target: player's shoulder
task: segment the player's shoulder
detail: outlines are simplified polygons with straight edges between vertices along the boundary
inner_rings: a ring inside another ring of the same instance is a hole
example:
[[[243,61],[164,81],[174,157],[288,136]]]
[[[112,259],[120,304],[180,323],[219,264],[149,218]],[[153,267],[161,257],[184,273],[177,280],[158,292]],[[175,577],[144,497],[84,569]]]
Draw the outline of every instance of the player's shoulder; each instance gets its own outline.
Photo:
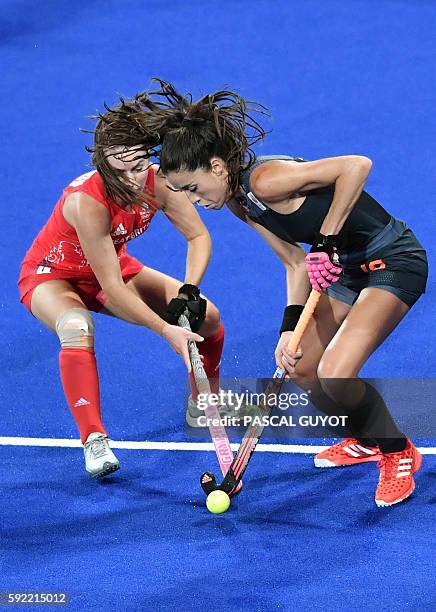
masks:
[[[249,185],[251,190],[261,199],[267,200],[274,191],[278,179],[285,176],[289,176],[297,172],[305,160],[301,158],[284,157],[282,158],[271,156],[263,160],[254,168],[250,176]]]
[[[80,191],[76,191],[66,194],[64,201],[62,211],[63,216],[68,223],[73,227],[77,229],[78,225],[89,222],[93,222],[105,227],[110,223],[111,215],[109,207],[88,193]]]
[[[64,201],[62,211],[63,215],[67,222],[76,228],[78,221],[92,218],[93,220],[101,223],[106,226],[110,215],[110,204],[107,196],[102,178],[96,170],[82,174],[73,180],[64,191]]]
[[[64,190],[66,194],[70,193],[79,192],[86,193],[94,197],[99,200],[106,200],[107,198],[103,180],[97,170],[93,170],[80,175],[71,181]]]
[[[67,189],[73,190],[78,188],[84,185],[93,184],[98,184],[102,180],[97,170],[92,170],[81,174],[75,178],[67,185]]]

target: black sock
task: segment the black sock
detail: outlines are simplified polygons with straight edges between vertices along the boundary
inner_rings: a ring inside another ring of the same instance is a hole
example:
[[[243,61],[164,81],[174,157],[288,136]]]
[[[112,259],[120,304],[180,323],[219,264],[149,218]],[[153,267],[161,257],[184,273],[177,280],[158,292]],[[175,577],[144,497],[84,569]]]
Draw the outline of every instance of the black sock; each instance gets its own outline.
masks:
[[[372,448],[374,448],[378,446],[378,442],[376,439],[372,438],[370,438],[356,437],[356,439],[363,445]]]
[[[310,399],[312,404],[326,415],[347,416],[346,427],[350,434],[364,445],[373,448],[378,446],[382,453],[399,452],[405,449],[407,445],[407,438],[398,428],[389,411],[382,397],[378,391],[364,380],[358,379],[326,379],[322,382],[318,379],[307,379],[301,387],[310,391]],[[362,392],[362,385],[364,385],[363,397],[356,405],[355,400]]]
[[[371,445],[378,445],[382,453],[399,452],[405,449],[407,445],[407,439],[403,432],[401,432],[393,419],[380,393],[368,383],[364,382],[366,388],[364,396],[358,406],[350,412],[348,421],[350,429],[359,440],[365,441]]]
[[[408,442],[405,436],[401,438],[382,438],[378,440],[378,444],[380,449],[382,453],[392,453],[399,452],[403,451],[406,447]]]

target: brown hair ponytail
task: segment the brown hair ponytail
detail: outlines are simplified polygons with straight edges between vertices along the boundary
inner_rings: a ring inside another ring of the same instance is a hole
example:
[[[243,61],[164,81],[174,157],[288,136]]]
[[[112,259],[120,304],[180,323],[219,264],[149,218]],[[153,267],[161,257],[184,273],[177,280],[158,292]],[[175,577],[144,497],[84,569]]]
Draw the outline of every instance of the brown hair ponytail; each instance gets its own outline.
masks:
[[[122,207],[128,206],[135,203],[139,204],[146,199],[143,194],[139,194],[134,188],[122,180],[123,173],[110,165],[108,158],[113,147],[121,147],[126,149],[137,148],[141,153],[142,158],[145,151],[148,157],[155,154],[154,148],[159,142],[158,135],[149,133],[139,118],[144,109],[141,101],[137,98],[126,101],[120,97],[120,103],[111,108],[105,103],[105,112],[91,116],[97,123],[94,131],[84,130],[81,131],[94,134],[94,143],[92,147],[85,147],[87,151],[91,153],[91,162],[102,177],[107,195],[115,200]]]
[[[255,155],[251,147],[265,136],[265,131],[251,113],[256,112],[267,115],[266,108],[255,102],[247,101],[238,94],[228,90],[219,91],[205,96],[194,103],[191,94],[182,95],[175,90],[174,85],[156,78],[152,80],[160,84],[160,88],[147,94],[138,94],[137,99],[147,111],[142,116],[143,127],[147,133],[159,134],[161,145],[160,162],[163,173],[184,169],[192,171],[198,168],[210,169],[210,160],[214,157],[220,157],[226,162],[229,174],[229,189],[231,194],[237,189],[241,172],[253,163]]]

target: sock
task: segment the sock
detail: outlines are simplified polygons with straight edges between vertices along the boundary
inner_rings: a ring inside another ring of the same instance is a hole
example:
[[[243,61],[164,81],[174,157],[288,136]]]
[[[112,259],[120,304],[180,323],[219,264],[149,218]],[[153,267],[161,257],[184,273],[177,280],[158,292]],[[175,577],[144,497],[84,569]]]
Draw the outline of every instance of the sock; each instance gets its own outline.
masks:
[[[401,438],[382,438],[377,440],[380,449],[382,453],[391,453],[400,452],[404,450],[408,446],[408,442],[406,437]]]
[[[203,365],[210,384],[212,394],[213,393],[219,393],[220,364],[224,341],[224,327],[221,323],[215,335],[205,338],[203,342],[198,343],[199,352],[203,357]],[[193,373],[191,371],[190,376],[190,381],[193,399],[197,399],[198,395],[198,390],[196,386]]]
[[[361,442],[370,446],[378,445],[382,453],[399,452],[405,449],[407,445],[407,438],[399,429],[392,417],[382,397],[378,391],[368,383],[364,382],[366,389],[364,396],[359,405],[350,412],[348,421],[349,427],[355,437]]]
[[[356,439],[363,445],[367,447],[374,448],[378,446],[378,443],[376,439],[372,438],[367,438],[357,437]]]
[[[311,381],[310,387],[311,391],[311,401],[319,410],[329,415],[347,415],[347,429],[351,435],[364,445],[373,448],[378,446],[382,453],[399,452],[405,449],[407,445],[407,438],[399,429],[393,419],[382,397],[376,389],[364,381],[359,379],[359,383],[365,385],[363,398],[356,404],[351,402],[357,392],[352,379],[338,379],[329,381],[330,389],[334,391],[335,396],[343,400],[348,399],[347,404],[336,401],[325,392],[316,381]]]
[[[64,348],[60,350],[59,359],[60,373],[65,395],[69,406],[80,433],[81,441],[85,442],[91,432],[100,432],[107,435],[101,420],[100,405],[99,382],[96,360],[94,350],[81,348]]]

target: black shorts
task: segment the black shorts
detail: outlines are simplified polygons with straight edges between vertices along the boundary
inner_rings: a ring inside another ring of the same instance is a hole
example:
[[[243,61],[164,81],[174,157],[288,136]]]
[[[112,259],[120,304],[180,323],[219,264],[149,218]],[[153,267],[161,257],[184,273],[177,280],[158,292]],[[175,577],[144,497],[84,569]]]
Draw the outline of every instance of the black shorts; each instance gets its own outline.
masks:
[[[326,291],[329,296],[351,305],[356,301],[360,293],[364,288],[371,287],[383,289],[397,296],[407,305],[411,307],[425,291],[428,274],[428,265],[426,252],[413,233],[404,222],[392,218],[387,227],[379,234],[370,240],[364,251],[354,253],[340,254],[340,260],[344,270],[340,280],[330,286]]]

